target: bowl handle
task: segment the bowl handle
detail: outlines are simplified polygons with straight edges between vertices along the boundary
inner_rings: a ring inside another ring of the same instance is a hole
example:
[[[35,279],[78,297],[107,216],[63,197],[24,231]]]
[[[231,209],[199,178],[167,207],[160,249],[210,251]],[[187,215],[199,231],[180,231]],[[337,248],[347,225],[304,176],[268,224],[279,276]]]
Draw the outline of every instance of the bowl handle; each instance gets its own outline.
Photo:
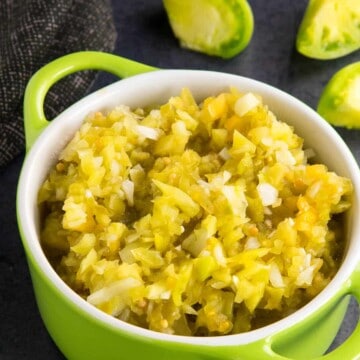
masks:
[[[53,61],[39,69],[31,78],[26,87],[24,97],[24,125],[26,145],[26,150],[28,151],[38,136],[49,123],[45,116],[43,108],[46,95],[51,86],[64,77],[81,70],[102,70],[113,74],[121,78],[129,77],[138,74],[155,70],[156,68],[143,64],[115,55],[108,53],[92,51],[82,51],[63,56]]]
[[[359,346],[360,340],[360,322],[359,322],[350,336],[339,346],[334,350],[329,353],[309,360],[337,360],[341,359],[352,360],[360,360],[360,350]],[[360,264],[358,268],[352,275],[343,288],[339,291],[338,296],[339,299],[347,295],[353,295],[356,299],[359,305],[360,303]],[[288,358],[275,353],[271,348],[271,340],[267,345],[267,351],[269,355],[269,359],[278,360],[292,360]]]
[[[359,346],[360,340],[360,323],[359,321],[354,330],[347,340],[337,348],[331,352],[319,358],[319,360],[337,360],[341,359],[354,360],[360,360],[360,350]],[[346,291],[343,295],[353,295],[356,299],[358,304],[360,304],[360,266],[358,266],[357,270],[353,273],[348,282],[346,288],[345,286]]]

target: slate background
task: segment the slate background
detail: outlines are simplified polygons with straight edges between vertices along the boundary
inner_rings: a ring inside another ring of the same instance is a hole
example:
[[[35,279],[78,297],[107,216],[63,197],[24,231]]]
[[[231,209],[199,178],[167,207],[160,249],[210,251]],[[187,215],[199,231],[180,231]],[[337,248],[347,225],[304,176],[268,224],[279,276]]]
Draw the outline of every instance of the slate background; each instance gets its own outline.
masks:
[[[233,59],[224,60],[193,52],[180,48],[170,29],[160,0],[112,0],[118,37],[114,53],[161,68],[174,68],[207,69],[242,75],[266,82],[288,92],[315,108],[323,87],[333,74],[345,65],[360,60],[360,51],[336,60],[322,61],[308,59],[298,54],[294,48],[296,33],[307,3],[307,0],[279,0],[275,1],[261,0],[250,0],[255,18],[255,30],[251,43],[245,51]],[[0,360],[22,360],[26,359],[49,360],[57,360],[64,359],[48,335],[39,315],[35,302],[27,266],[17,228],[15,204],[17,180],[23,159],[23,155],[16,159],[0,173]],[[352,300],[343,325],[332,347],[341,343],[353,329],[358,320],[358,308],[356,302]],[[351,149],[359,163],[360,160],[360,131],[337,129]],[[112,76],[100,73],[92,89],[99,88],[115,80]]]

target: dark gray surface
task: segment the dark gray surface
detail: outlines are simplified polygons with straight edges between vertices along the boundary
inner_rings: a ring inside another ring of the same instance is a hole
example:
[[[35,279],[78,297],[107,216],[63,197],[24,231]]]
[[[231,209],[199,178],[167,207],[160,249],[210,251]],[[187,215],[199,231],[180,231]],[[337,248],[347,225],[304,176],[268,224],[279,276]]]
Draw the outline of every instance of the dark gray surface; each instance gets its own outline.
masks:
[[[294,95],[311,106],[315,107],[323,86],[338,69],[352,62],[360,60],[359,52],[337,60],[327,61],[318,61],[304,58],[293,49],[297,29],[305,8],[307,1],[277,0],[278,1],[258,0],[250,1],[255,17],[255,31],[251,44],[242,54],[230,60],[219,59],[181,49],[172,35],[162,7],[161,0],[113,0],[114,12],[118,34],[116,53],[123,56],[161,68],[183,68],[206,69],[238,74],[264,81]],[[17,229],[15,209],[16,185],[23,157],[22,155],[0,172],[0,360],[16,359],[59,360],[63,358],[45,330],[36,307],[24,254]],[[342,342],[349,334],[357,322],[358,314],[357,304],[352,300],[345,322],[334,343],[334,347]],[[360,162],[360,131],[352,131],[337,129],[351,149]],[[100,87],[113,80],[110,76],[100,74],[94,88]]]

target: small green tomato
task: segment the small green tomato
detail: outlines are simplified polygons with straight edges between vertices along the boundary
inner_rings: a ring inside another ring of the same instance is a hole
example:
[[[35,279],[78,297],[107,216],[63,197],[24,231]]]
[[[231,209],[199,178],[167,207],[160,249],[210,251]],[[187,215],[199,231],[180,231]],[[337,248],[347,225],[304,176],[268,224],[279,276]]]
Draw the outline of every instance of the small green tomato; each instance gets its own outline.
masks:
[[[356,62],[345,67],[336,73],[330,80],[324,89],[319,101],[318,108],[318,112],[332,125],[350,128],[356,128],[360,129],[360,62]]]
[[[296,42],[296,47],[299,52],[307,57],[324,60],[337,58],[348,54],[360,48],[360,0],[310,0],[298,32]]]
[[[250,41],[253,33],[254,23],[252,11],[250,6],[246,0],[162,0],[169,19],[170,24],[175,35],[179,39],[182,46],[197,51],[224,58],[230,58],[236,55],[246,48]]]

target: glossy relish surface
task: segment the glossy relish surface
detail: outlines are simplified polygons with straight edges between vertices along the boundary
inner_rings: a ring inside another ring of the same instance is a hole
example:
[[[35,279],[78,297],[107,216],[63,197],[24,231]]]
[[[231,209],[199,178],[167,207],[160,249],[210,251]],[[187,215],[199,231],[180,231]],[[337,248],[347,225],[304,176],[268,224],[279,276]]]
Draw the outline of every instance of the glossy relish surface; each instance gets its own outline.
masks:
[[[43,247],[57,272],[67,284],[91,304],[113,316],[130,323],[164,333],[194,336],[211,336],[245,332],[273,322],[293,312],[317,295],[330,281],[340,265],[343,249],[341,214],[350,207],[352,188],[351,181],[310,160],[314,155],[312,149],[303,149],[303,139],[296,135],[292,127],[276,118],[257,94],[241,93],[233,88],[197,103],[186,87],[178,96],[171,97],[167,103],[151,109],[131,109],[124,104],[107,113],[96,113],[89,116],[63,151],[39,192],[39,203],[44,212],[41,236]]]

